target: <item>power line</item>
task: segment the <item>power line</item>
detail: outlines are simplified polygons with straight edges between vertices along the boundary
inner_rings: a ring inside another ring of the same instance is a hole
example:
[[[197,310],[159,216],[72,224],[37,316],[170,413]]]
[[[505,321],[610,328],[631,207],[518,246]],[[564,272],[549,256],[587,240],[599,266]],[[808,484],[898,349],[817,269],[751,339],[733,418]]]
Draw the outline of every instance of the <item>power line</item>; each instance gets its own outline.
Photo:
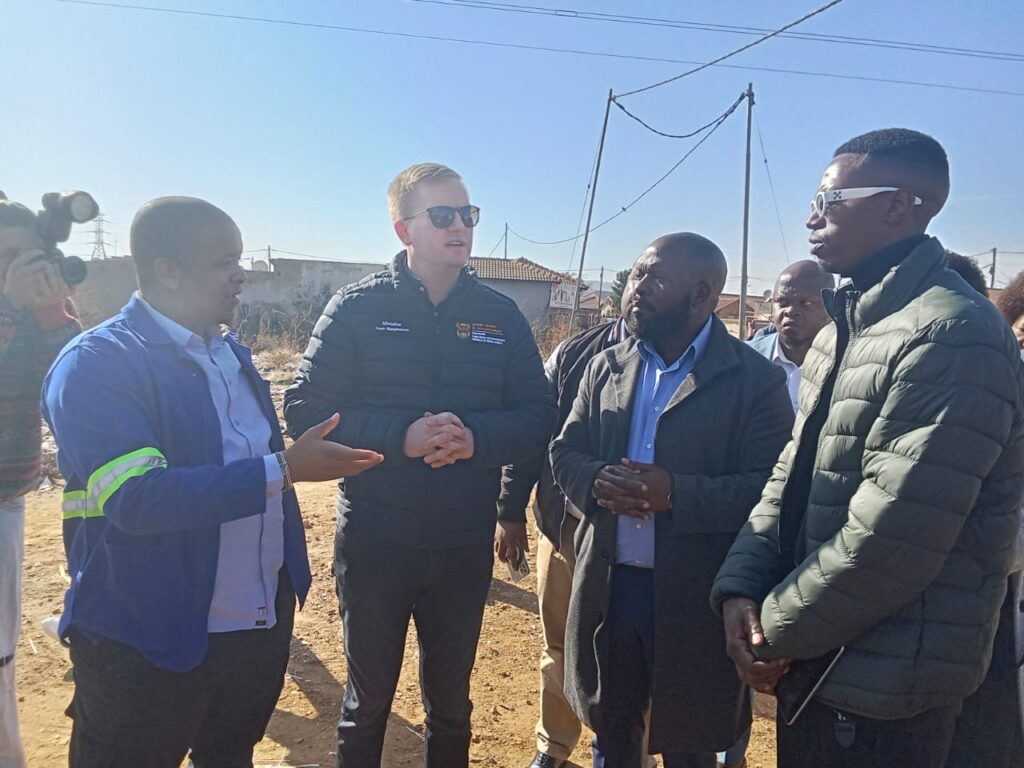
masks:
[[[559,8],[492,2],[484,0],[412,0],[421,3],[457,7],[468,9],[556,17],[561,19],[605,22],[695,31],[745,35],[761,35],[772,30],[763,28],[719,24],[653,17],[605,13]],[[1005,61],[1024,61],[1024,55],[1008,52],[882,39],[802,32],[784,32],[777,36],[803,41],[857,46]]]
[[[766,153],[763,139],[759,123],[755,114],[754,120],[768,181],[769,187],[775,210],[785,257],[788,264],[791,261],[789,253],[777,198],[775,191]]]
[[[667,138],[678,139],[683,139],[692,138],[710,127],[723,118],[732,113],[747,96],[746,92],[742,92],[735,102],[726,110],[726,112],[708,123],[693,131],[685,134],[670,134],[654,128],[630,111],[613,97],[612,102],[629,117],[650,131],[656,134]]]
[[[639,195],[617,212],[591,228],[589,232],[594,232],[627,212],[641,200],[662,183],[677,169],[706,141],[710,138],[732,113],[731,112],[722,116],[705,135],[688,150],[677,163]],[[510,227],[509,231],[524,241],[539,245],[559,245],[583,237],[583,235],[579,235],[554,241],[539,241],[530,239],[520,234]]]
[[[402,32],[396,31],[250,16],[107,2],[99,0],[51,0],[61,3],[129,10],[281,25],[295,27],[452,43],[507,49],[658,63],[697,65],[701,62],[668,58],[544,46]],[[713,66],[746,71],[878,83],[1007,96],[1024,97],[1024,92],[940,83],[876,77],[841,73],[718,63]]]
[[[619,94],[620,98],[648,91],[679,80],[711,67],[773,38],[789,29],[798,25],[809,19],[826,11],[842,2],[844,0],[831,0],[826,4],[796,20],[785,25],[777,30],[771,32],[746,45],[725,54],[715,59],[680,74],[638,89]]]

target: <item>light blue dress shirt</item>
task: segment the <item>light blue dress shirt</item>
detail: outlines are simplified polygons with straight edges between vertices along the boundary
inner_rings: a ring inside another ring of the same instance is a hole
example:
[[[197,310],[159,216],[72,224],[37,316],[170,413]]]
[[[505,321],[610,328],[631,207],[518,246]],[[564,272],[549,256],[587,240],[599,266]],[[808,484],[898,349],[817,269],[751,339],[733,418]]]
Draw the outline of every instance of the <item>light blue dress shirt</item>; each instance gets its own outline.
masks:
[[[209,342],[156,310],[140,296],[140,303],[169,336],[204,372],[218,417],[223,446],[224,464],[243,459],[264,457],[266,473],[266,508],[264,513],[221,524],[217,572],[208,621],[208,631],[214,633],[272,627],[277,623],[274,607],[279,572],[284,562],[284,518],[282,500],[283,479],[277,459],[270,451],[271,427],[261,408],[259,399],[235,354],[219,333],[213,333]]]
[[[667,365],[652,347],[643,341],[637,342],[642,361],[635,392],[630,428],[627,457],[633,461],[656,464],[655,447],[658,422],[666,406],[686,377],[690,374],[706,348],[712,327],[710,318],[681,357],[671,365]],[[645,568],[653,568],[655,560],[655,520],[653,516],[646,521],[621,514],[617,520],[616,563]]]

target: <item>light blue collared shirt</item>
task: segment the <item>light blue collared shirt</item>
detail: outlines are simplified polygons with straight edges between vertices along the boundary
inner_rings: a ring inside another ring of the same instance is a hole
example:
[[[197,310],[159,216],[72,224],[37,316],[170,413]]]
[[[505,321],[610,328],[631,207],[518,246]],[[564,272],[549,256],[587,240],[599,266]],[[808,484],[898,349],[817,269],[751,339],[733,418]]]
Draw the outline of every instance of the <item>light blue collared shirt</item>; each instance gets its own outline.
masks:
[[[711,317],[681,357],[671,365],[667,365],[653,348],[644,341],[637,342],[642,361],[637,383],[630,427],[627,458],[640,462],[654,464],[657,426],[664,409],[683,381],[692,371],[707,347],[713,321]],[[655,521],[653,516],[646,521],[620,514],[617,521],[616,563],[645,568],[653,568],[655,560]]]
[[[277,459],[270,451],[271,427],[261,408],[258,395],[242,372],[241,363],[219,333],[213,333],[209,342],[156,310],[140,296],[140,303],[169,336],[204,372],[218,417],[223,446],[223,464],[243,459],[263,457],[266,471],[266,512],[221,524],[217,574],[208,619],[208,631],[214,633],[272,627],[277,623],[274,607],[279,572],[284,562],[283,512],[282,495],[283,479]]]

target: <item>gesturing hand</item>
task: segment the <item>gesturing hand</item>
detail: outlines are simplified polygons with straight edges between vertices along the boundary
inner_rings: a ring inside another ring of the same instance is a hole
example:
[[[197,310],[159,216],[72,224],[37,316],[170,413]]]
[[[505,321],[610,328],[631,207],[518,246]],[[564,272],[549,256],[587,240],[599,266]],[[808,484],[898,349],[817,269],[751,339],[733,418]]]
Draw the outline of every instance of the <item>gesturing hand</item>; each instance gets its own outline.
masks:
[[[340,414],[335,413],[328,419],[306,430],[284,453],[293,482],[332,480],[356,475],[380,463],[384,459],[383,455],[371,450],[355,449],[324,439],[340,422]]]
[[[782,658],[770,661],[761,661],[756,658],[754,649],[764,647],[766,643],[760,622],[758,606],[754,601],[746,598],[729,598],[722,605],[727,653],[734,662],[741,680],[761,693],[772,693],[778,681],[788,670],[790,659]]]

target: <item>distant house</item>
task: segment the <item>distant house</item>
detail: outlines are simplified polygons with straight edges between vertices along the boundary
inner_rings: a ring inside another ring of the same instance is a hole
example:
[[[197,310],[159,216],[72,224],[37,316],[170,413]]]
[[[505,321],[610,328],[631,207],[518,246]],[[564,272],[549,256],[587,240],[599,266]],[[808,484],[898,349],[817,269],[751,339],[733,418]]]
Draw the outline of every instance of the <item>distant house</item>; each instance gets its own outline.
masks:
[[[575,295],[575,279],[522,257],[512,259],[475,257],[470,259],[470,265],[484,284],[513,299],[531,325],[545,326],[561,315],[568,316],[572,309]],[[584,291],[581,295],[577,327],[588,327],[599,318],[599,305],[596,293],[588,290],[584,283]]]
[[[747,332],[740,336],[739,332],[739,318],[740,298],[739,294],[732,294],[722,293],[719,298],[716,313],[732,334],[745,338],[749,338],[758,328],[770,324],[771,320],[771,306],[770,301],[756,295],[748,295],[746,299],[746,310]]]

